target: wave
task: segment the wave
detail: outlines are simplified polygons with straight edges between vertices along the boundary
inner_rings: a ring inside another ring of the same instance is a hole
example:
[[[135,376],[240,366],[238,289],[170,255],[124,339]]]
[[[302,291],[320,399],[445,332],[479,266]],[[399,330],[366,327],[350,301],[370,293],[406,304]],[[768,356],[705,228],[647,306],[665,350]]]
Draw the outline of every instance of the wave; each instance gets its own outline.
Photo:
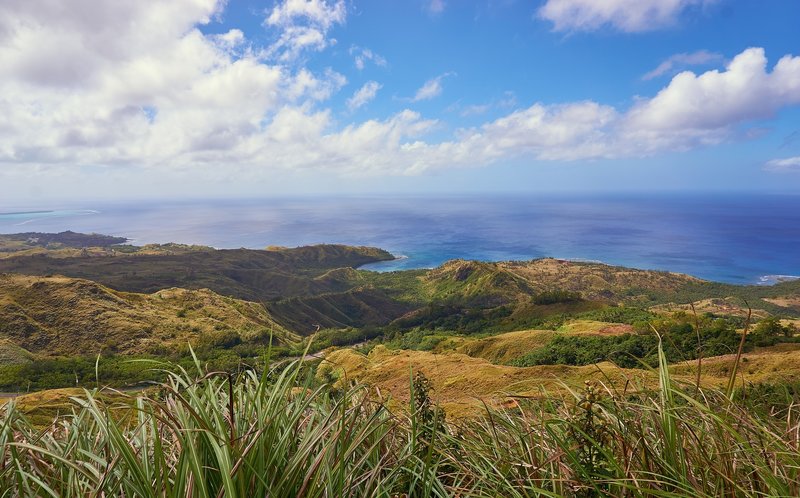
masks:
[[[778,283],[787,282],[789,281],[800,280],[800,276],[792,275],[782,275],[779,274],[775,275],[766,275],[759,277],[758,285],[774,285]]]

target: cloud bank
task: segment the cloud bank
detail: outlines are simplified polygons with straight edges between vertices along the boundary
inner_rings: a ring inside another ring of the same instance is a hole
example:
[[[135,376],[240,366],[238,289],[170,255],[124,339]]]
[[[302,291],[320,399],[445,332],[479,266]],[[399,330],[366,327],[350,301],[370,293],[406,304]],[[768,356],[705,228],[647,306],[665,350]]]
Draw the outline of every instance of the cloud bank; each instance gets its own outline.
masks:
[[[751,124],[770,117],[785,107],[800,104],[800,57],[785,55],[770,69],[764,49],[748,48],[736,56],[723,71],[680,72],[652,98],[640,97],[625,109],[592,101],[541,103],[506,110],[503,116],[474,127],[456,129],[444,139],[431,139],[448,127],[409,108],[382,118],[344,124],[329,100],[347,85],[346,78],[333,69],[311,71],[302,64],[304,55],[331,45],[331,29],[347,22],[345,3],[320,0],[287,0],[265,13],[264,27],[276,36],[272,45],[255,48],[239,29],[220,35],[204,35],[197,27],[213,20],[225,7],[222,0],[174,0],[157,4],[132,0],[99,3],[88,0],[7,0],[0,4],[0,114],[0,172],[32,172],[55,168],[108,167],[157,168],[179,171],[222,169],[266,175],[278,170],[322,170],[344,175],[411,175],[439,168],[480,166],[508,160],[566,161],[649,156],[664,151],[683,150],[739,139]],[[375,98],[382,85],[371,80],[353,92],[345,106],[356,110]],[[413,101],[421,101],[441,95],[444,75],[430,80],[417,91]],[[661,15],[665,20],[690,3],[671,0]],[[636,15],[620,25],[636,27]],[[589,5],[575,1],[560,4]]]

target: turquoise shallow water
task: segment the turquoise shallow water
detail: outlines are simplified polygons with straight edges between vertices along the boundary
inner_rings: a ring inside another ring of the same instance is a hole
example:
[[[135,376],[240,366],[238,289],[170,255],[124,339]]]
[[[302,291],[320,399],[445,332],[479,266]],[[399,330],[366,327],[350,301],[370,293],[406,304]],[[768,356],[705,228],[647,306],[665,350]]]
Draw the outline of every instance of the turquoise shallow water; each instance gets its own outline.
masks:
[[[546,256],[682,272],[708,279],[734,283],[767,283],[800,275],[800,196],[695,194],[689,195],[605,196],[549,195],[347,198],[293,198],[248,200],[86,204],[70,206],[0,206],[0,229],[2,233],[69,230],[127,236],[135,243],[174,242],[205,244],[220,248],[262,248],[268,245],[292,246],[317,243],[340,243],[383,247],[401,259],[368,267],[382,271],[436,266],[449,259],[522,260]]]

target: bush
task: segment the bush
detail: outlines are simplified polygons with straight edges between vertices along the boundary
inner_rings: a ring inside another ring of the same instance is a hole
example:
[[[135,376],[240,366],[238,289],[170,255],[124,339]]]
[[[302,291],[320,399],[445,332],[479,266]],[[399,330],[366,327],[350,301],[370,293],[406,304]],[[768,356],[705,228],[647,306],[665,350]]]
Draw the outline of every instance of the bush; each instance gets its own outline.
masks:
[[[563,290],[552,290],[543,292],[536,295],[532,298],[533,303],[539,305],[545,305],[561,303],[568,303],[582,300],[580,293]]]

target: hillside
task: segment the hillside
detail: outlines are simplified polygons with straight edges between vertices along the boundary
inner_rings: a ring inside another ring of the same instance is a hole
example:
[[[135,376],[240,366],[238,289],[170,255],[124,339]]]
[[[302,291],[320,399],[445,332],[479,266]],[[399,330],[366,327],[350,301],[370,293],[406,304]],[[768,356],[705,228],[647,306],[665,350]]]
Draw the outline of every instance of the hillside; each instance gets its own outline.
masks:
[[[213,341],[232,336],[242,341],[265,341],[271,332],[277,342],[290,343],[297,341],[298,337],[278,324],[261,305],[222,296],[209,290],[166,289],[150,294],[120,292],[88,280],[63,277],[40,277],[0,274],[0,340],[11,340],[15,345],[39,356],[72,355],[93,355],[101,352],[110,353],[139,354],[183,348],[188,341],[195,342],[202,339]]]
[[[342,274],[339,278],[315,279],[333,269],[358,266],[368,263],[392,258],[391,254],[375,248],[324,245],[280,250],[200,250],[169,254],[164,253],[118,254],[111,256],[79,256],[64,258],[52,258],[45,254],[0,259],[0,271],[32,275],[57,274],[96,281],[115,289],[134,292],[151,292],[168,287],[209,288],[223,294],[250,300],[267,300],[303,295],[340,291],[351,287],[350,274]]]
[[[57,233],[27,232],[12,234],[0,234],[0,252],[12,252],[37,247],[53,250],[65,248],[87,248],[91,247],[104,248],[125,243],[129,239],[122,237],[117,237],[95,233],[86,234],[68,231]]]
[[[416,328],[442,328],[467,332],[501,332],[543,327],[554,317],[592,311],[608,305],[621,303],[644,307],[713,299],[734,300],[741,307],[745,299],[757,310],[794,317],[800,314],[792,299],[800,293],[800,282],[785,282],[772,287],[731,285],[705,282],[687,275],[550,259],[493,263],[455,260],[434,269],[381,273],[353,269],[363,264],[393,258],[389,253],[376,248],[327,245],[293,248],[270,247],[266,250],[216,250],[209,248],[171,244],[138,247],[119,245],[116,238],[68,233],[52,235],[62,242],[52,242],[43,234],[21,234],[3,237],[20,243],[37,239],[36,255],[23,252],[0,260],[0,271],[42,276],[55,274],[95,281],[118,291],[149,293],[168,288],[208,289],[226,296],[263,303],[277,322],[286,328],[305,335],[319,328],[378,327],[404,331]],[[80,244],[98,243],[102,246],[77,248]]]
[[[492,364],[487,360],[458,353],[437,354],[420,351],[391,351],[379,345],[366,355],[347,349],[334,351],[325,358],[318,368],[317,375],[321,380],[335,380],[340,385],[345,385],[349,382],[362,382],[378,389],[384,400],[393,400],[394,407],[407,404],[410,396],[410,372],[422,372],[431,382],[432,399],[442,406],[448,416],[456,417],[478,414],[484,410],[484,403],[496,407],[501,407],[517,398],[544,396],[546,392],[563,392],[566,387],[579,388],[587,379],[598,379],[608,383],[614,388],[623,389],[628,381],[652,386],[657,384],[655,373],[642,370],[621,369],[609,363],[580,367],[558,365],[529,367],[516,367]]]
[[[363,278],[351,268],[365,264],[394,258],[387,252],[376,248],[323,245],[294,248],[271,248],[267,250],[214,250],[210,248],[166,244],[155,246],[93,247],[49,250],[39,246],[33,254],[23,253],[0,260],[0,271],[29,275],[61,275],[92,280],[119,291],[151,293],[168,288],[208,289],[226,296],[263,303],[291,299],[295,301],[277,304],[272,312],[276,320],[284,326],[305,333],[313,331],[316,323],[326,326],[360,326],[386,323],[407,311],[408,306],[398,306],[380,290],[364,286]],[[314,296],[322,296],[331,309],[373,309],[358,316],[344,316],[335,311],[331,317],[321,316],[319,312],[301,312],[314,304]],[[373,303],[387,303],[377,310]],[[312,299],[311,305],[302,304],[306,299]]]
[[[422,372],[430,381],[432,398],[443,408],[449,417],[475,416],[485,410],[485,404],[498,408],[513,405],[517,399],[540,398],[581,388],[587,380],[595,380],[603,383],[608,390],[631,393],[641,388],[654,388],[658,386],[658,373],[653,370],[619,368],[609,361],[585,366],[549,365],[522,367],[494,364],[486,359],[465,354],[453,352],[441,353],[399,350],[393,352],[379,345],[366,355],[347,349],[337,350],[328,355],[319,366],[317,375],[322,380],[333,381],[342,386],[352,382],[362,382],[377,389],[380,397],[394,406],[407,405],[410,394],[410,372]],[[742,386],[763,383],[778,385],[800,382],[800,345],[793,344],[765,348],[743,355],[737,385]],[[702,385],[709,388],[724,387],[727,383],[735,361],[735,354],[705,358],[702,365]],[[697,373],[697,361],[676,363],[670,369],[673,380],[693,386]]]
[[[513,360],[519,358],[532,351],[545,346],[555,337],[560,335],[583,336],[599,336],[604,337],[632,332],[632,327],[628,325],[584,320],[575,320],[568,323],[556,330],[530,330],[510,332],[477,339],[466,339],[455,346],[453,351],[477,358],[482,358],[497,364],[507,364]]]

